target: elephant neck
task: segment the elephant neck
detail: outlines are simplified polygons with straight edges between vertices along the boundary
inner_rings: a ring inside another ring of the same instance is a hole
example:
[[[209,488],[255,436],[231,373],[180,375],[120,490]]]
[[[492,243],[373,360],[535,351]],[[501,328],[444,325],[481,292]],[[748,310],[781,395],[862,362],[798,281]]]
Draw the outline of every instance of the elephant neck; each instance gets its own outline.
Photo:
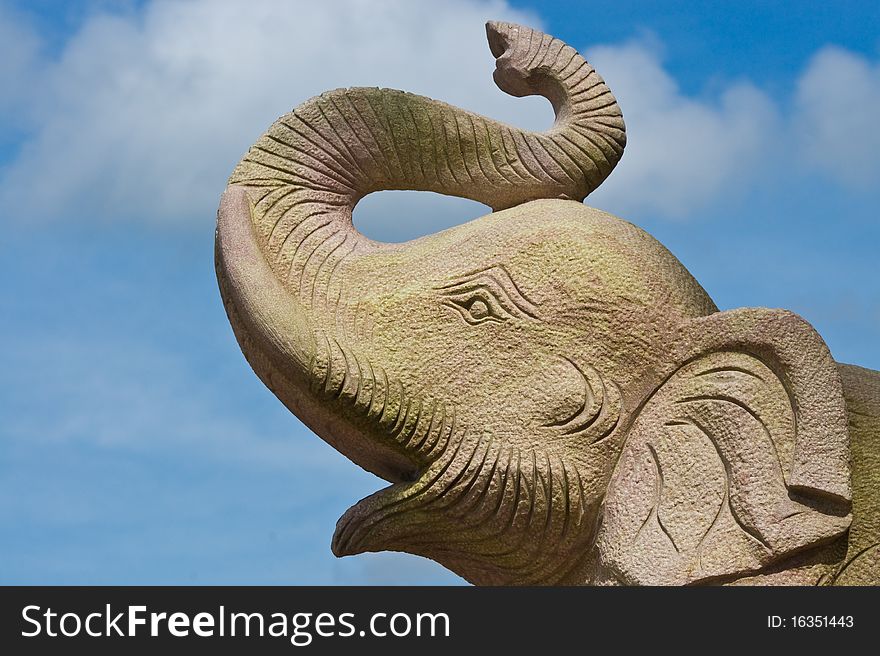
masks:
[[[834,578],[834,583],[843,585],[864,584],[876,585],[880,576],[880,372],[852,365],[838,364],[846,401],[850,435],[853,497],[853,520],[851,525],[846,553]]]

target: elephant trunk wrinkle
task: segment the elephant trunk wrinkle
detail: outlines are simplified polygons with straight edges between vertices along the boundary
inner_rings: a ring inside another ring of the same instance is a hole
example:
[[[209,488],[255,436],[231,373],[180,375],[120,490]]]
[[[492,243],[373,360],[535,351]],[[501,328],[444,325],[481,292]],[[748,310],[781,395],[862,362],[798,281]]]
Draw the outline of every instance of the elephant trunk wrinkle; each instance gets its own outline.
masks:
[[[408,393],[399,379],[389,378],[385,368],[374,364],[367,355],[360,354],[348,344],[319,333],[314,341],[321,346],[313,359],[313,368],[310,378],[313,382],[312,391],[328,401],[340,403],[364,429],[362,439],[379,441],[397,451],[411,462],[413,471],[400,471],[394,480],[411,480],[429,464],[441,457],[453,437],[455,430],[455,411],[453,405],[423,391]]]

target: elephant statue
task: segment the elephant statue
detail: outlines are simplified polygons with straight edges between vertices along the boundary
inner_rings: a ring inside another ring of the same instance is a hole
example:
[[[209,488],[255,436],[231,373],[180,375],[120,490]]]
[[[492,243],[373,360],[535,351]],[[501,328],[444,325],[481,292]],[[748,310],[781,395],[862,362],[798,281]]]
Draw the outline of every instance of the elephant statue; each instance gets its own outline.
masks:
[[[610,174],[625,150],[623,115],[606,83],[574,48],[528,27],[490,21],[486,28],[498,87],[514,96],[543,95],[553,106],[557,120],[547,132],[524,131],[428,98],[385,88],[341,88],[310,99],[273,123],[234,169],[220,203],[216,236],[216,270],[226,312],[245,357],[265,385],[319,437],[391,485],[357,503],[339,520],[331,545],[336,556],[389,549],[430,557],[476,585],[856,584],[880,581],[880,372],[835,363],[824,341],[806,321],[785,309],[746,308],[722,312],[680,262],[646,231],[581,202]],[[469,223],[402,244],[378,243],[360,234],[352,224],[352,209],[363,196],[379,190],[426,190],[480,201],[494,211]]]

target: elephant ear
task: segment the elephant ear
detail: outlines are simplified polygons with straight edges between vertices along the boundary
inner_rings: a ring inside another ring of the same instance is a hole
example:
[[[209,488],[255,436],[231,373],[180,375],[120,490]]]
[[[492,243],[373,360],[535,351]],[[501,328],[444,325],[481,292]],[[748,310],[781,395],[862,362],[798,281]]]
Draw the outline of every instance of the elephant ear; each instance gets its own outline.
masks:
[[[688,322],[671,345],[670,366],[659,378],[665,381],[647,395],[634,415],[606,495],[597,544],[601,576],[624,584],[667,585],[720,581],[755,572],[795,552],[830,541],[849,528],[851,501],[848,431],[842,387],[836,365],[821,337],[801,318],[783,310],[743,309],[719,313]]]

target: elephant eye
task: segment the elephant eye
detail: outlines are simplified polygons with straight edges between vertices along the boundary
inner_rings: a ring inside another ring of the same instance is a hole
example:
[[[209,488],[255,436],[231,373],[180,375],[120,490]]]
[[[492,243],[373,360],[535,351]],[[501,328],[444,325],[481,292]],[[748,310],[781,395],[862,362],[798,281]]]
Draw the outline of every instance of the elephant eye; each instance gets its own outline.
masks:
[[[498,265],[467,274],[454,282],[436,287],[441,292],[443,304],[457,311],[466,322],[473,325],[489,322],[501,322],[511,319],[538,319],[537,306],[526,298],[503,267]]]
[[[510,316],[493,296],[484,290],[480,290],[470,294],[464,294],[459,297],[451,297],[446,300],[446,305],[458,311],[467,322],[474,325],[490,321],[501,322]]]

